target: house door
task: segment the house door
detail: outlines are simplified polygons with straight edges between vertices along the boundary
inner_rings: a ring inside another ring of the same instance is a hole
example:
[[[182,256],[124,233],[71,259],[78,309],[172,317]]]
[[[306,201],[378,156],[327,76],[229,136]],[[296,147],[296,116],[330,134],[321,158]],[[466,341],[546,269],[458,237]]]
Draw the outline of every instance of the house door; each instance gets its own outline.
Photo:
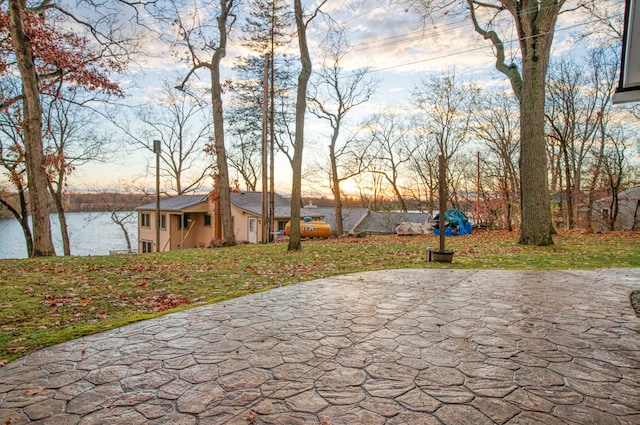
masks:
[[[257,243],[257,218],[250,218],[252,217],[248,218],[248,242],[251,243]]]

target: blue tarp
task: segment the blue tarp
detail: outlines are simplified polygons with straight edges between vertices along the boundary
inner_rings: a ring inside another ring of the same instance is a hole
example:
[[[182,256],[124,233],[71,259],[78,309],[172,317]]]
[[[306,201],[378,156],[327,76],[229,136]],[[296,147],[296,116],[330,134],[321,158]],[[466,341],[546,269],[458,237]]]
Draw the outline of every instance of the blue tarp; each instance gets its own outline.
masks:
[[[464,213],[460,210],[454,209],[450,209],[445,212],[444,216],[446,221],[448,221],[445,226],[445,236],[458,236],[472,233],[472,225],[469,221]],[[434,235],[439,236],[440,233],[437,225],[434,229]],[[439,220],[439,214],[433,220]]]

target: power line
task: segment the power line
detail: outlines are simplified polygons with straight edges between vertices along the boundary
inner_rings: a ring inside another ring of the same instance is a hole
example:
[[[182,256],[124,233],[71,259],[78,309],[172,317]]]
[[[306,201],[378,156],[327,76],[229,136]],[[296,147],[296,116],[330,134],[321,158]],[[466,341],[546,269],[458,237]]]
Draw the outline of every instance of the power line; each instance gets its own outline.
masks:
[[[400,45],[407,43],[419,41],[427,41],[438,36],[445,36],[458,30],[469,26],[470,22],[467,16],[459,19],[445,23],[442,27],[436,26],[426,29],[417,30],[406,33],[373,40],[360,42],[352,47],[352,51],[361,51],[386,47]],[[493,26],[508,25],[512,26],[512,20],[508,17],[501,18],[500,20],[494,20],[499,12],[507,10],[505,9],[500,10],[484,8],[475,12],[483,12],[485,16],[479,15],[479,20],[492,20]],[[534,6],[528,9],[519,11],[517,15],[521,15],[536,12],[540,12],[556,5],[550,5],[539,9]],[[341,27],[349,22],[365,15],[377,9],[378,8],[374,8],[362,13],[357,16],[340,23]],[[591,22],[597,22],[602,20],[595,20]]]
[[[471,49],[450,53],[428,58],[386,67],[373,69],[369,70],[368,73],[375,73],[403,67],[442,59],[465,54],[481,50],[486,50],[487,46],[480,46]],[[598,19],[590,21],[584,22],[561,28],[555,30],[554,33],[556,33],[591,24],[601,21]],[[503,42],[505,44],[513,44],[529,38],[535,38],[544,34],[540,34],[538,35],[530,36],[528,37],[508,40]]]

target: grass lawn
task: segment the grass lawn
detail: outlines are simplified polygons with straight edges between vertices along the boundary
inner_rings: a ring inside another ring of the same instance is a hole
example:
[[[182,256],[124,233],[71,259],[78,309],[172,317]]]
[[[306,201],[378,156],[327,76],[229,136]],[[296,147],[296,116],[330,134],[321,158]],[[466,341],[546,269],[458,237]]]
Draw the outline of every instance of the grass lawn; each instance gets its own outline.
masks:
[[[446,248],[455,251],[453,264],[426,263],[426,248],[438,248],[438,238],[434,236],[387,236],[304,241],[302,252],[286,252],[287,244],[247,245],[218,249],[198,249],[139,255],[84,257],[59,257],[0,261],[0,365],[40,348],[176,310],[220,301],[271,288],[333,275],[360,271],[401,268],[510,269],[579,269],[640,267],[640,233],[618,232],[607,234],[586,234],[578,232],[564,232],[554,238],[556,245],[548,247],[517,246],[517,233],[480,231],[472,235],[448,238]]]

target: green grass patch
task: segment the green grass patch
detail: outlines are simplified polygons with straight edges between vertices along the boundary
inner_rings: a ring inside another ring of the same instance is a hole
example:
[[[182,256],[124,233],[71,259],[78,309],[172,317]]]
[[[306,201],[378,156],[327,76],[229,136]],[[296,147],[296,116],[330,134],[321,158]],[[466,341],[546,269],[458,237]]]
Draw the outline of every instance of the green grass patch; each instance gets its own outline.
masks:
[[[480,231],[476,234],[446,239],[447,248],[456,252],[452,264],[426,263],[426,249],[438,247],[438,238],[433,236],[387,236],[305,241],[301,252],[286,252],[286,244],[248,245],[217,249],[197,249],[139,255],[84,257],[61,257],[0,261],[0,362],[9,361],[43,347],[182,309],[224,300],[298,282],[340,274],[372,270],[410,268],[498,269],[579,269],[640,267],[640,234],[629,232],[605,234],[562,233],[555,237],[555,246],[535,247],[516,245],[517,233]]]

